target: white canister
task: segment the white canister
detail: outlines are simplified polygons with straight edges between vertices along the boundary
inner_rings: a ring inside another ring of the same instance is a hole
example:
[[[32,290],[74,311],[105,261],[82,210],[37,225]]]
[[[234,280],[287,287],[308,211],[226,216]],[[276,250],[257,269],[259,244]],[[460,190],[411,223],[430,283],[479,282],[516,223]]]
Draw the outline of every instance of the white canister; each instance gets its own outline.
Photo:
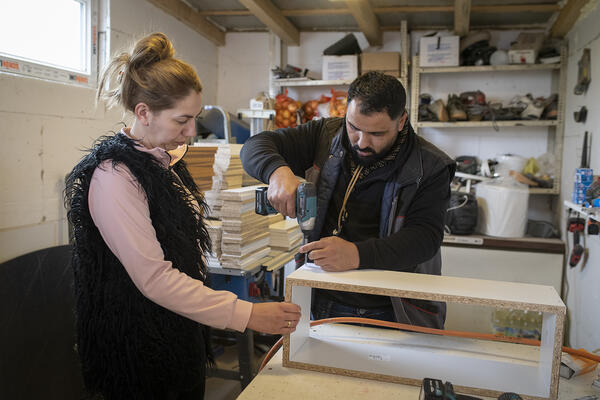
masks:
[[[512,180],[500,180],[502,181],[483,182],[476,185],[476,193],[479,211],[478,220],[478,231],[485,235],[501,237],[523,237],[526,231],[528,208],[529,190],[527,186],[517,183]]]

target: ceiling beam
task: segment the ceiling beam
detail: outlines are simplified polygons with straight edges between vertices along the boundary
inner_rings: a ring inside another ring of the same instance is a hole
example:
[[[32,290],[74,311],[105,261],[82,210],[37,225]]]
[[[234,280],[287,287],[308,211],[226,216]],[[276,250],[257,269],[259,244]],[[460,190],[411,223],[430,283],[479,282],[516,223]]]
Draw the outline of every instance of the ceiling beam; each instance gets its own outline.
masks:
[[[368,0],[346,0],[346,4],[357,23],[360,29],[363,33],[371,46],[381,46],[383,42],[382,37],[382,32],[379,23],[371,5]]]
[[[292,46],[299,46],[299,31],[287,18],[283,16],[280,10],[269,0],[239,0],[241,4],[245,6],[249,11],[272,31],[286,44]]]
[[[455,0],[454,5],[454,34],[460,36],[464,36],[468,34],[469,30],[470,22],[471,4],[471,0]]]
[[[563,37],[567,35],[581,14],[581,9],[587,4],[589,0],[568,0],[561,10],[550,31],[551,37]]]
[[[474,29],[479,30],[505,30],[534,31],[546,30],[547,26],[545,23],[537,23],[535,24],[526,24],[486,25],[478,25],[472,28]],[[357,32],[358,28],[355,26],[342,26],[338,27],[326,27],[304,28],[299,29],[300,32]],[[449,25],[415,25],[412,30],[425,30],[432,31],[449,30],[453,28]],[[268,28],[264,27],[262,28],[229,28],[227,32],[245,33],[252,32],[267,32]],[[381,26],[382,31],[401,31],[401,25]]]
[[[183,23],[209,40],[218,46],[225,46],[225,32],[222,31],[191,7],[179,0],[146,0],[150,3],[154,5]]]
[[[533,13],[546,13],[557,12],[561,10],[559,4],[520,4],[518,5],[472,5],[471,9],[471,13],[522,13],[526,12]],[[454,12],[454,6],[393,6],[389,7],[373,7],[374,14],[405,13]],[[352,13],[348,8],[327,8],[325,9],[293,9],[281,10],[281,14],[286,17],[332,15],[347,15]],[[245,10],[207,10],[197,12],[203,16],[248,16],[253,14],[249,11]]]

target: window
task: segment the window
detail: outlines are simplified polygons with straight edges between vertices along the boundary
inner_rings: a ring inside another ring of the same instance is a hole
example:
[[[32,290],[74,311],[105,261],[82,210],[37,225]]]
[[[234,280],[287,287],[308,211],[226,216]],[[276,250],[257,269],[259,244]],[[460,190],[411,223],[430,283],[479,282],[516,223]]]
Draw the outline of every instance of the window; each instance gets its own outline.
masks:
[[[96,28],[97,13],[94,0],[30,0],[26,1],[0,1],[0,71],[9,72],[48,79],[87,85],[95,85],[97,65]]]

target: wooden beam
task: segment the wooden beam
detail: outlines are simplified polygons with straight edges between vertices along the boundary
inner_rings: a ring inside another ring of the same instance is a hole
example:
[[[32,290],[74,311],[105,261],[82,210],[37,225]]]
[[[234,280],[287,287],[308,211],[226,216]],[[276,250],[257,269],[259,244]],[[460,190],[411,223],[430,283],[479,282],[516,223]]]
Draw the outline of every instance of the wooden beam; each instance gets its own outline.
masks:
[[[568,0],[561,10],[550,31],[551,37],[563,37],[567,35],[581,14],[581,9],[587,4],[589,0]]]
[[[287,18],[283,16],[280,10],[269,0],[239,0],[242,5],[243,5],[255,16],[279,37],[284,42],[288,45],[295,46],[299,46],[299,31]]]
[[[463,36],[467,35],[469,31],[470,21],[471,4],[471,0],[455,0],[454,5],[454,34],[459,36]]]
[[[225,32],[222,31],[191,7],[179,0],[146,0],[150,3],[154,5],[183,23],[209,40],[218,46],[225,46]]]
[[[549,13],[560,11],[560,6],[556,4],[521,4],[517,5],[472,5],[471,9],[471,13]],[[405,13],[454,12],[454,6],[392,6],[388,7],[373,7],[374,14]],[[281,14],[286,17],[295,16],[347,15],[352,13],[348,8],[327,8],[325,9],[295,9],[281,10]],[[204,16],[248,16],[253,14],[247,10],[206,10],[204,11],[199,11],[198,14]]]
[[[382,46],[382,32],[379,23],[371,5],[368,0],[346,0],[346,4],[364,35],[371,46]]]
[[[538,13],[548,13],[555,12],[560,10],[560,6],[557,4],[523,4],[519,5],[474,5],[470,8],[472,13],[525,13],[529,12]]]

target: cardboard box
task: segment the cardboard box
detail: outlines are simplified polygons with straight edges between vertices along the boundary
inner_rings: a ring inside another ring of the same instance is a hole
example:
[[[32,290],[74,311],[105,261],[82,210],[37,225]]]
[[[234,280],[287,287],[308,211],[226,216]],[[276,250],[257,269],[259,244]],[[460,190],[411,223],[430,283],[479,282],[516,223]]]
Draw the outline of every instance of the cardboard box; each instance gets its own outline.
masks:
[[[460,40],[459,36],[434,36],[432,37],[422,37],[420,40],[420,60],[419,62],[421,67],[426,67],[459,66],[459,48]]]
[[[397,77],[400,77],[400,52],[378,52],[376,53],[362,53],[360,56],[360,62],[361,74],[371,71],[376,71]]]
[[[343,56],[323,56],[323,76],[323,80],[352,80],[358,77],[358,56],[354,55],[347,55]]]
[[[545,35],[544,33],[520,33],[515,43],[511,45],[508,55],[510,64],[532,64],[536,63],[538,53],[543,44]]]

